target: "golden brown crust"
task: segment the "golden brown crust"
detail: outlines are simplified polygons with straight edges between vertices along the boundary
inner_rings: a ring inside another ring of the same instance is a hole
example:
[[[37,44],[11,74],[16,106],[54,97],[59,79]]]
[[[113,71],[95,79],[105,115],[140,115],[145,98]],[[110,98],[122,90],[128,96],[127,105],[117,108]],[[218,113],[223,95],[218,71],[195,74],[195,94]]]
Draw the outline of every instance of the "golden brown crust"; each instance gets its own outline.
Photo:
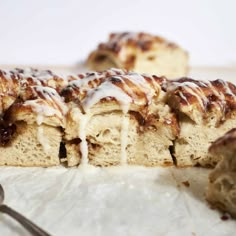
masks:
[[[141,109],[147,108],[153,101],[151,100],[157,99],[161,90],[160,83],[165,79],[160,77],[154,76],[142,75],[132,72],[128,72],[124,70],[111,69],[104,72],[96,72],[79,75],[77,80],[70,81],[66,88],[62,90],[61,94],[65,99],[66,103],[72,101],[79,104],[85,111],[90,106],[100,103],[112,102],[112,101],[116,102],[121,105],[127,105],[135,107]]]
[[[156,36],[146,33],[142,32],[138,33],[125,32],[121,33],[110,33],[108,42],[99,44],[98,49],[105,50],[110,50],[117,54],[121,51],[122,47],[126,46],[138,48],[143,51],[145,51],[150,50],[155,43],[164,44],[172,48],[177,46],[176,44],[172,43],[161,37]]]
[[[104,71],[98,72],[95,71],[79,74],[76,76],[68,76],[68,80],[69,82],[67,86],[62,90],[60,94],[64,97],[66,102],[74,101],[83,99],[86,95],[89,89],[93,89],[96,88],[107,79],[113,76],[121,75],[129,73],[127,72],[129,71],[119,69],[115,69],[113,68]]]
[[[15,74],[16,74],[20,82],[21,90],[23,90],[28,87],[31,86],[41,86],[50,87],[55,89],[59,92],[64,87],[67,85],[67,78],[62,77],[64,76],[57,75],[51,71],[49,70],[40,70],[32,68],[25,69],[21,69],[17,68],[9,72]],[[25,91],[21,92],[24,93],[24,92]]]
[[[17,120],[24,120],[30,122],[37,122],[38,117],[41,115],[45,118],[43,122],[45,122],[54,126],[64,126],[64,116],[67,109],[62,99],[57,92],[67,85],[67,77],[61,77],[48,70],[26,69],[19,69],[17,68],[9,71],[0,70],[0,113],[4,118],[6,123],[13,122]]]
[[[54,126],[58,126],[65,127],[65,117],[67,110],[67,108],[63,100],[56,91],[55,89],[47,87],[39,86],[26,87],[24,95],[19,101],[14,104],[8,112],[8,116],[9,116],[12,122],[21,120],[26,121],[29,123],[35,123],[35,122],[39,124],[44,123]]]
[[[212,81],[204,81],[196,80],[188,78],[183,78],[176,80],[172,81],[168,81],[168,83],[162,86],[169,92],[169,102],[172,107],[176,110],[180,111],[188,116],[197,123],[200,116],[203,120],[206,119],[213,114],[216,116],[216,124],[224,120],[226,116],[235,111],[236,107],[236,86],[229,82],[226,82],[220,79]]]
[[[20,92],[20,86],[18,78],[18,74],[15,73],[2,70],[0,70],[0,115],[8,109],[14,102],[18,96]]]
[[[236,149],[236,128],[234,128],[232,129],[226,133],[226,134],[215,141],[213,142],[209,149],[209,152],[215,155],[216,154],[224,154],[235,153]]]

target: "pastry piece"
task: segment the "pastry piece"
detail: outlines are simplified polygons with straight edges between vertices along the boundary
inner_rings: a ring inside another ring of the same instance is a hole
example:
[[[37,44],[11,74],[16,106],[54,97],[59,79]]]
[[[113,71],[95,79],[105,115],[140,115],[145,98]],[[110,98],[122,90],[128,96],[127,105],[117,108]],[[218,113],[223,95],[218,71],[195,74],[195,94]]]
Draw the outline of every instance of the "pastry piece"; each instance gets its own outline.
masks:
[[[0,70],[0,118],[6,110],[14,103],[18,96],[20,92],[20,85],[17,74],[3,70]]]
[[[113,67],[131,70],[140,73],[154,74],[160,76],[165,76],[169,78],[175,78],[183,76],[186,76],[188,68],[188,54],[181,48],[175,44],[168,41],[160,37],[145,33],[135,33],[127,32],[123,33],[111,33],[107,42],[99,44],[97,49],[90,54],[87,60],[87,64],[91,69],[101,71]]]
[[[174,154],[178,166],[190,166],[194,165],[209,166],[214,166],[219,160],[219,156],[213,156],[207,152],[211,143],[215,140],[234,127],[236,127],[236,88],[233,84],[222,80],[208,81],[199,81],[187,78],[183,78],[178,80],[172,81],[162,85],[168,92],[168,103],[173,109],[177,113],[180,126],[180,133],[174,144]]]
[[[225,212],[229,213],[234,217],[236,217],[236,129],[234,128],[227,133],[222,137],[217,140],[211,145],[209,150],[212,155],[221,160],[216,167],[209,176],[209,183],[207,195],[207,200],[214,206]]]
[[[58,94],[55,89],[47,87],[37,86],[32,86],[25,89],[24,99],[17,100],[4,115],[4,127],[1,126],[0,140],[4,141],[0,143],[0,165],[23,166],[48,166],[59,165],[60,162],[59,157],[60,144],[62,140],[62,133],[61,128],[65,127],[65,116],[67,109],[62,99]],[[3,139],[4,134],[8,136]]]
[[[169,107],[165,104],[163,91],[161,90],[160,83],[164,78],[153,76],[142,75],[130,72],[119,70],[109,70],[98,73],[89,73],[85,76],[80,76],[77,80],[71,81],[67,87],[61,93],[67,103],[69,110],[67,114],[67,124],[65,130],[65,135],[68,164],[70,166],[88,163],[99,166],[103,166],[125,164],[131,164],[151,166],[162,165],[173,165],[173,163],[169,148],[173,143],[178,131],[178,127],[175,115],[171,113]]]

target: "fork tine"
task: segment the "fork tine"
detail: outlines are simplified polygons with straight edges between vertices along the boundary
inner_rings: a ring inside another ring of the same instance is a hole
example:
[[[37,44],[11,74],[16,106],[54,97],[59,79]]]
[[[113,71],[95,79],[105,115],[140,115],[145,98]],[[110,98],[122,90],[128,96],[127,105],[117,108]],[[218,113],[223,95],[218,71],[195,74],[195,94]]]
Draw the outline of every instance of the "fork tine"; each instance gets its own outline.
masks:
[[[0,204],[2,204],[4,200],[4,194],[5,196],[4,191],[4,190],[1,184],[0,185]]]

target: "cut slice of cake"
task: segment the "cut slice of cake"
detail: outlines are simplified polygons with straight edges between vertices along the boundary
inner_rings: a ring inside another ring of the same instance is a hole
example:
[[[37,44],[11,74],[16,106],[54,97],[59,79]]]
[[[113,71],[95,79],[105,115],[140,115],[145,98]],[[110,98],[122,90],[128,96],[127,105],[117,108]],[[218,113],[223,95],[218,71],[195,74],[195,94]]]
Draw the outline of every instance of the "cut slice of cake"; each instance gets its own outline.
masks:
[[[62,99],[53,88],[38,86],[32,86],[25,89],[24,99],[21,98],[16,101],[5,114],[3,119],[5,126],[5,130],[10,134],[7,138],[5,142],[1,142],[0,149],[1,154],[0,157],[0,165],[21,166],[51,166],[60,164],[59,154],[60,144],[62,140],[62,132],[61,128],[65,127],[65,116],[67,109]],[[3,133],[1,133],[1,139],[2,137]]]
[[[236,127],[236,87],[232,83],[221,80],[209,81],[202,81],[185,78],[169,82],[163,86],[168,92],[168,103],[177,114],[180,127],[180,132],[178,137],[174,143],[174,154],[178,166],[190,166],[194,165],[209,166],[214,166],[219,160],[219,158],[208,153],[208,149],[212,142],[234,127]]]
[[[99,44],[96,50],[90,54],[87,60],[87,65],[93,70],[97,70],[99,71],[114,67],[124,69],[131,70],[140,73],[154,74],[160,76],[165,76],[169,78],[177,78],[182,76],[186,76],[188,69],[188,54],[181,48],[175,44],[164,39],[147,33],[140,33],[124,32],[122,33],[111,33],[107,42]]]
[[[100,73],[89,73],[85,76],[79,76],[77,80],[71,81],[62,93],[69,108],[67,115],[67,125],[65,129],[65,136],[67,152],[68,166],[86,163],[101,166],[124,164],[131,164],[151,166],[162,165],[173,165],[172,159],[169,149],[178,132],[178,125],[174,114],[170,112],[169,107],[165,104],[163,92],[160,86],[160,81],[165,79],[154,76],[141,75],[136,73],[118,70],[111,70]]]

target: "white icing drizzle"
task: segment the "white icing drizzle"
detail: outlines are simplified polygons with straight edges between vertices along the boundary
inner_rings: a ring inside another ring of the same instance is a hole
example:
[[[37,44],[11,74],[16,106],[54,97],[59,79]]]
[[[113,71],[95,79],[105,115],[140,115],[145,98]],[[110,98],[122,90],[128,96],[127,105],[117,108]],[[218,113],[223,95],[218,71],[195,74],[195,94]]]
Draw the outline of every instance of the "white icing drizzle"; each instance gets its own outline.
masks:
[[[128,104],[127,106],[123,106],[123,114],[121,124],[121,134],[120,138],[121,142],[121,165],[126,165],[127,163],[127,152],[126,150],[128,142],[128,138],[129,120],[129,116],[128,114],[129,108]]]
[[[202,110],[199,114],[202,118],[208,118],[212,119],[212,115],[214,116],[214,120],[215,124],[225,119],[226,113],[233,109],[234,109],[232,105],[236,103],[236,94],[234,94],[235,88],[236,87],[232,84],[233,91],[230,86],[231,83],[220,79],[213,81],[196,81],[189,78],[182,80],[170,82],[168,89],[170,93],[173,92],[177,92],[177,96],[181,97],[181,100],[187,103],[181,107],[180,105],[180,109],[191,117],[193,112],[194,106],[191,106],[195,103],[189,99],[189,95],[195,96],[197,103],[201,106]]]
[[[223,84],[226,94],[231,96],[235,99],[236,98],[235,93],[234,95],[229,86],[229,83],[223,80],[218,80],[219,82]]]
[[[46,86],[54,88],[58,90],[60,90],[68,84],[68,77],[54,74],[54,73],[49,70],[40,70],[31,68],[28,68],[24,69],[15,69],[9,72],[16,75],[17,75],[18,78],[21,86],[22,91],[23,90],[29,86],[37,86],[35,85],[42,86]]]
[[[121,49],[119,52],[124,51],[125,54],[125,50],[122,50],[122,46],[123,47],[124,47],[131,41],[138,45],[142,45],[142,42],[157,42],[165,44],[166,44],[170,43],[160,37],[154,36],[150,34],[146,33],[128,32],[125,32],[121,33],[115,33],[111,34],[108,42],[102,45],[105,45],[105,47],[111,48],[113,49],[115,45],[117,47],[118,45]]]
[[[102,72],[90,72],[78,75],[74,77],[77,78],[77,79],[70,82],[69,85],[70,86],[74,88],[79,88],[81,93],[82,92],[95,87],[99,84],[97,83],[102,83],[106,79],[110,77],[118,75],[122,75],[126,73],[126,72],[120,69],[112,68]]]
[[[43,101],[39,99],[34,99],[36,100],[28,100],[24,102],[23,106],[29,106],[31,107],[33,112],[39,115],[48,117],[51,116],[55,115],[60,118],[63,118],[62,113],[58,110],[50,106],[49,105],[48,103],[44,103]]]
[[[38,126],[37,138],[39,143],[41,144],[45,153],[48,154],[49,151],[51,147],[49,143],[49,140],[47,138],[44,134],[43,128],[42,126]]]
[[[169,88],[171,89],[169,90],[174,90],[179,87],[184,87],[185,91],[190,94],[194,96],[195,96],[203,110],[205,110],[205,105],[206,105],[208,100],[207,99],[204,93],[200,87],[196,84],[194,82],[186,81],[184,82],[173,82]],[[186,104],[189,104],[188,99],[181,91],[180,97],[188,103]]]
[[[189,106],[190,104],[187,98],[186,99],[186,95],[185,97],[184,95],[180,90],[179,94],[182,100],[183,99]]]
[[[206,85],[207,83],[206,88],[208,84],[208,86],[216,97],[220,99],[217,102],[218,106],[217,107],[217,109],[219,108],[223,113],[225,110],[225,104],[226,102],[224,93],[221,93],[223,92],[217,90],[212,84],[210,81],[205,81],[205,83]],[[216,103],[215,104],[216,106]]]
[[[64,116],[67,112],[68,108],[67,108],[62,99],[56,91],[55,89],[47,87],[37,86],[31,86],[31,91],[37,99],[31,100],[26,100],[23,105],[24,106],[30,106],[34,112],[38,115],[44,116],[47,117],[53,116],[55,115],[62,123],[64,120]]]
[[[148,78],[152,80],[151,84],[147,82],[145,78],[141,75],[136,73],[131,73],[126,77],[130,80],[137,86],[139,90],[145,93],[148,103],[149,104],[151,103],[153,96],[158,92],[156,91],[160,91],[160,86],[155,80],[152,76],[148,76]],[[136,100],[135,98],[135,103],[138,104],[139,97]],[[152,84],[154,87],[154,88],[150,85]],[[132,89],[131,90],[132,92]]]
[[[84,109],[86,112],[94,105],[98,103],[101,99],[109,97],[113,97],[114,98],[120,103],[121,107],[122,107],[131,103],[132,101],[131,97],[126,94],[122,89],[107,81],[106,81],[98,87],[96,90],[92,90],[88,91],[87,95],[83,101],[82,100],[82,105]]]
[[[66,80],[66,77],[61,76],[57,75],[55,75],[52,71],[48,70],[40,70],[32,68],[18,69],[17,68],[15,69],[10,72],[16,73],[21,76],[21,80],[22,79],[32,78],[36,83],[38,80],[45,81],[51,79],[55,76],[60,77],[60,79]]]
[[[138,40],[139,38],[139,34],[137,33],[132,32],[128,32],[124,34],[120,33],[113,34],[113,37],[110,38],[109,43],[111,45],[115,44],[113,43],[117,43],[121,44],[125,43],[130,39]]]
[[[80,145],[81,159],[81,165],[87,165],[89,161],[88,158],[88,146],[86,138],[87,137],[86,133],[86,129],[88,122],[90,118],[90,115],[88,114],[80,114],[79,118],[79,122],[80,122],[78,135],[81,141]]]
[[[43,118],[44,118],[42,114],[40,113],[38,113],[36,121],[37,124],[40,125],[43,123]]]
[[[55,108],[60,110],[62,114],[66,114],[68,109],[67,110],[67,106],[64,103],[63,99],[59,95],[55,89],[49,87],[35,86],[34,85],[35,90],[39,96],[42,96],[44,100],[45,100]]]
[[[43,122],[43,116],[40,112],[37,116],[36,122],[38,126],[37,135],[38,142],[41,144],[43,149],[46,154],[48,154],[49,151],[51,147],[49,143],[49,141],[44,134],[43,127],[41,125]]]

